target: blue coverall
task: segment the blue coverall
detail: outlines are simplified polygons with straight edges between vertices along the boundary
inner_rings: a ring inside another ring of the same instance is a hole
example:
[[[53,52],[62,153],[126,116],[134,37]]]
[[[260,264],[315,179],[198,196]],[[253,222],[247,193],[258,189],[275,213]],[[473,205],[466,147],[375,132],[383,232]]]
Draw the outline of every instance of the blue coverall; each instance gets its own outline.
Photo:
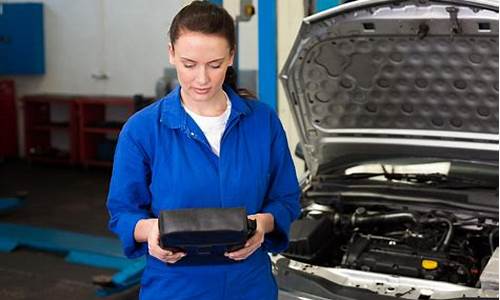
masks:
[[[230,116],[221,140],[220,158],[214,154],[201,130],[185,111],[181,103],[179,87],[163,98],[135,114],[125,124],[120,134],[115,156],[107,204],[110,215],[109,228],[120,237],[126,257],[133,258],[147,254],[147,263],[141,282],[140,299],[152,300],[173,299],[277,299],[277,286],[271,272],[271,264],[267,252],[279,252],[287,248],[290,223],[299,215],[299,187],[283,128],[275,112],[262,102],[242,98],[229,87],[223,86],[232,104]],[[147,243],[139,243],[134,240],[134,227],[140,219],[157,217],[161,210],[208,207],[245,207],[248,214],[271,213],[275,221],[275,231],[266,235],[262,247],[245,260],[236,263],[202,266],[181,266],[169,265],[149,255],[147,249]]]

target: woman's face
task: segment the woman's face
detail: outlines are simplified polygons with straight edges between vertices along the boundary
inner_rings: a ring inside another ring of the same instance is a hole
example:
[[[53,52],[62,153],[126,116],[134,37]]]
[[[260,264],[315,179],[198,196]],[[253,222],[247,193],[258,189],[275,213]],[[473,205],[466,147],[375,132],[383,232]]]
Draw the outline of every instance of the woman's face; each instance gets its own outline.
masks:
[[[179,82],[182,88],[183,97],[187,97],[189,101],[211,101],[221,90],[227,68],[233,63],[234,53],[230,49],[228,42],[224,37],[215,35],[209,35],[201,33],[188,31],[182,31],[174,45],[169,47],[169,59],[171,64],[175,66]]]

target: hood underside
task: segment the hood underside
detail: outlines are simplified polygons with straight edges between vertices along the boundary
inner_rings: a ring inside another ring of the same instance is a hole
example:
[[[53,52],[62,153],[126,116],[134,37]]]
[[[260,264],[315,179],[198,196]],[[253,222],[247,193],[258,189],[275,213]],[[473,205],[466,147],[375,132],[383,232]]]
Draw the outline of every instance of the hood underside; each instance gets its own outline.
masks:
[[[305,19],[281,75],[282,81],[299,130],[306,162],[313,175],[330,170],[336,166],[352,165],[362,161],[403,157],[436,157],[450,159],[473,159],[498,162],[498,2],[450,1],[369,1],[361,0],[342,5]]]

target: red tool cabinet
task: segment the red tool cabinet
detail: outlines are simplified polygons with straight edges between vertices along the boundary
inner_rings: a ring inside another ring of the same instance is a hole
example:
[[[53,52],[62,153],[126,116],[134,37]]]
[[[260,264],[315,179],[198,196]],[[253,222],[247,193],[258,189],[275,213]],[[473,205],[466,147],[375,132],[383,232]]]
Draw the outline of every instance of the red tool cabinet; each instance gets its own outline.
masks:
[[[15,100],[15,95],[14,80],[0,80],[0,158],[17,156],[17,122]]]
[[[132,98],[106,96],[108,97],[83,97],[78,99],[79,111],[79,129],[81,164],[85,167],[94,166],[111,166],[117,138],[122,126],[125,122],[134,112],[134,103]],[[115,111],[115,117],[110,119],[110,111]]]
[[[77,164],[79,160],[78,117],[78,107],[74,97],[57,95],[33,95],[23,97],[24,113],[25,135],[25,151],[28,161],[39,162],[70,164]],[[53,139],[57,136],[66,140],[67,147],[63,148],[54,147]],[[51,117],[56,109],[60,116],[55,120]]]
[[[29,161],[37,161],[49,163],[60,163],[73,165],[94,166],[111,166],[117,138],[123,124],[135,112],[135,105],[132,97],[61,95],[32,95],[23,97],[25,122],[25,140],[26,156]],[[65,150],[54,146],[56,135],[60,143],[61,137],[67,139]]]

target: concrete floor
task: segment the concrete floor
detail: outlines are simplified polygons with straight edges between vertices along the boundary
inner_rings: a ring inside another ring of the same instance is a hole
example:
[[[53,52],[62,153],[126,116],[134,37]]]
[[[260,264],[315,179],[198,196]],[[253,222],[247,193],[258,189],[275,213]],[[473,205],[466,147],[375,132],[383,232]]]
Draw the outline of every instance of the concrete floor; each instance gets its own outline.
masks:
[[[105,205],[110,169],[83,170],[76,167],[71,167],[30,164],[20,161],[0,162],[0,197],[13,196],[24,190],[28,195],[22,207],[12,212],[0,215],[0,222],[30,225],[45,228],[52,228],[99,236],[114,237],[107,229],[107,214]],[[111,299],[115,300],[138,299],[138,287],[106,298],[99,298],[95,296],[96,287],[92,285],[92,277],[98,275],[110,275],[116,271],[66,263],[63,255],[26,249],[18,249],[11,253],[0,253],[0,300],[35,299],[70,299],[74,300],[87,299]]]

